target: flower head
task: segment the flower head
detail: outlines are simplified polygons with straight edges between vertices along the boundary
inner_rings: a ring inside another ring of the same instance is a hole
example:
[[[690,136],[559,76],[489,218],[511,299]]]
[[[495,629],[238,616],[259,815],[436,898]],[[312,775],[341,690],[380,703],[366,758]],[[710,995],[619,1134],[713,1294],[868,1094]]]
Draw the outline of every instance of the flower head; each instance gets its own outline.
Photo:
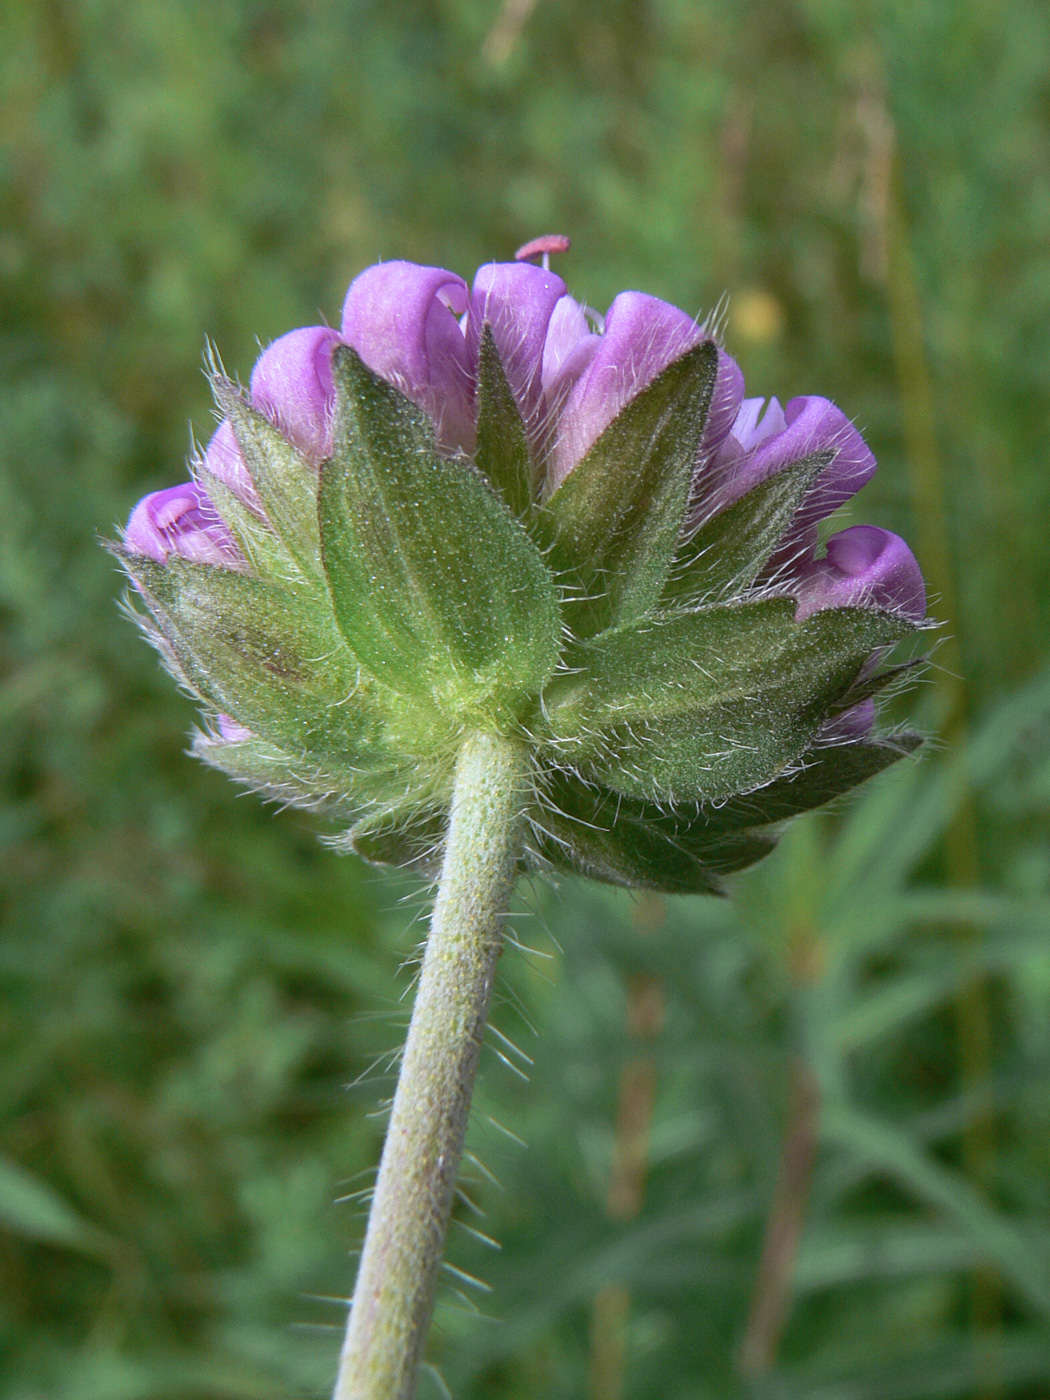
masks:
[[[880,658],[925,617],[923,578],[907,545],[889,532],[861,524],[832,535],[822,550],[817,529],[871,478],[876,461],[853,423],[827,398],[745,399],[742,371],[706,327],[678,308],[639,291],[621,292],[603,317],[575,298],[546,262],[568,242],[553,234],[525,246],[518,261],[483,265],[469,284],[454,272],[397,261],[366,268],[348,288],[339,330],[316,326],[286,333],[260,356],[246,393],[217,381],[223,419],[198,463],[198,480],[149,495],[132,512],[121,559],[151,611],[166,657],[211,713],[199,752],[240,779],[352,820],[351,842],[374,857],[409,861],[441,841],[455,755],[466,731],[488,728],[517,735],[534,753],[533,862],[664,889],[712,889],[719,873],[748,864],[770,847],[769,824],[834,796],[915,744],[909,736],[876,734]]]

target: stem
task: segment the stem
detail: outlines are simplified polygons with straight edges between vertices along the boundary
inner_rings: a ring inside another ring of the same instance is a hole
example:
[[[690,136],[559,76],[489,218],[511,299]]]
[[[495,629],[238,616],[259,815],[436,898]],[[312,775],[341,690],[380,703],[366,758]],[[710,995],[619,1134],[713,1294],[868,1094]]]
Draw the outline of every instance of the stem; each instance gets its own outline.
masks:
[[[469,735],[458,758],[446,851],[398,1083],[375,1190],[333,1400],[411,1400],[428,1329],[487,1013],[502,941],[502,932],[520,853],[526,751],[514,740],[487,734]]]

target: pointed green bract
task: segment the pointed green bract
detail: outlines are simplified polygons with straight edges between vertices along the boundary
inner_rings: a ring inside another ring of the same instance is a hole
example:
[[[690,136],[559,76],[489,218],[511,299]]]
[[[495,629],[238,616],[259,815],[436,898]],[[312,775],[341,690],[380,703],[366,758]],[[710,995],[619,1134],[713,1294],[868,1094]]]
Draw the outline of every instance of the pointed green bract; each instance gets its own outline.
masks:
[[[808,749],[801,757],[796,768],[760,789],[704,811],[704,820],[711,831],[728,833],[751,827],[781,823],[803,813],[815,810],[837,799],[919,749],[924,741],[919,735],[903,732],[885,740],[833,745]]]
[[[536,821],[536,856],[555,868],[611,883],[672,893],[721,893],[719,877],[747,867],[767,854],[776,842],[773,836],[751,832],[709,832],[701,817],[684,817],[649,803],[633,800],[600,785],[586,785],[563,773],[552,776],[540,817]]]
[[[345,825],[355,820],[377,794],[381,794],[390,779],[390,771],[381,765],[382,750],[349,752],[345,755],[329,754],[320,761],[256,736],[232,742],[200,734],[194,739],[193,750],[196,756],[237,782],[276,801],[320,812]]]
[[[675,713],[624,721],[586,734],[579,743],[594,754],[588,761],[596,779],[625,794],[657,801],[723,800],[768,784],[802,756],[836,700],[848,691],[865,661],[875,649],[892,644],[915,629],[913,623],[898,614],[846,608],[825,610],[794,626],[790,642],[763,668],[753,673],[743,694]]]
[[[794,620],[796,605],[793,599],[777,598],[703,609],[689,613],[649,618],[634,627],[612,630],[575,649],[568,658],[569,675],[552,683],[545,696],[545,707],[553,730],[562,737],[614,722],[659,718],[748,695],[765,678],[779,653],[798,639],[799,629]]]
[[[706,340],[672,363],[622,410],[546,503],[540,522],[551,538],[550,564],[564,575],[568,590],[565,606],[570,626],[577,636],[587,636],[642,616],[653,606],[665,586],[682,528],[698,449],[709,410],[717,369],[717,348]]]
[[[199,471],[199,483],[204,487],[220,516],[230,531],[254,574],[263,578],[271,578],[288,582],[297,579],[309,586],[310,581],[301,568],[294,555],[269,524],[255,513],[220,480],[207,470]]]
[[[912,659],[859,678],[835,703],[829,711],[829,716],[832,717],[867,699],[880,695],[889,688],[907,683],[907,679],[926,663],[926,656],[919,656]]]
[[[664,720],[612,727],[604,733],[604,753],[595,757],[592,766],[595,778],[624,794],[658,802],[717,801],[754,789],[772,780],[798,758],[811,741],[821,721],[821,695],[810,698],[809,704],[800,704],[789,686],[780,686],[741,703],[716,706]]]
[[[433,807],[404,805],[398,807],[382,808],[356,822],[347,833],[347,842],[352,850],[372,863],[411,870],[428,878],[433,877],[440,867],[441,856],[448,823],[447,811]]]
[[[317,473],[291,443],[260,413],[246,402],[242,394],[228,380],[217,378],[212,382],[217,404],[228,418],[268,521],[305,576],[317,580],[320,576],[320,547],[317,516]]]
[[[485,323],[480,340],[477,389],[477,446],[475,461],[478,468],[503,499],[514,514],[525,520],[531,515],[533,503],[533,471],[526,432],[504,369],[490,324]]]
[[[760,698],[765,692],[790,688],[800,697],[808,695],[812,686],[830,683],[837,698],[875,648],[895,643],[915,628],[899,615],[859,609],[825,610],[798,624],[794,619],[796,604],[791,598],[766,598],[647,619],[635,627],[612,630],[571,651],[567,676],[557,678],[546,690],[544,707],[551,733],[558,740],[579,738],[584,742],[607,726],[653,721]]]
[[[468,718],[470,713],[504,720],[541,688],[557,662],[561,629],[553,581],[534,543],[470,465],[436,456],[429,420],[397,390],[367,369],[354,351],[342,346],[332,361],[338,394],[334,453],[321,472],[320,513],[323,560],[339,625],[360,662],[390,686]]]
[[[299,752],[336,753],[348,762],[376,763],[383,751],[383,730],[356,661],[336,627],[329,609],[318,609],[309,595],[230,570],[172,558],[162,565],[141,556],[124,556],[124,564],[146,601],[164,641],[170,647],[186,680],[209,704],[261,736]]]
[[[691,603],[709,602],[735,596],[754,583],[779,545],[810,488],[835,454],[825,451],[812,454],[781,469],[701,525],[679,552],[662,601]]]
[[[798,815],[828,804],[915,751],[923,741],[916,735],[901,734],[885,742],[870,742],[809,749],[802,755],[797,768],[747,795],[713,805],[686,801],[669,808],[615,791],[612,787],[585,781],[566,771],[550,774],[534,827],[532,863],[610,883],[674,893],[721,893],[719,879],[756,863],[772,850],[778,836],[769,830]]]

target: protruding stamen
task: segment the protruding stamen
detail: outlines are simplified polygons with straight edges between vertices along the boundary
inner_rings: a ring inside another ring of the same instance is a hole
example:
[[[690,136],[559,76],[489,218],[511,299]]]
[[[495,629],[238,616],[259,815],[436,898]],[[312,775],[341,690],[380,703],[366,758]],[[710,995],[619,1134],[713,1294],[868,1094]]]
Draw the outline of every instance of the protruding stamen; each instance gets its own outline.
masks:
[[[515,261],[523,261],[530,260],[537,256],[541,256],[544,270],[549,270],[549,258],[552,253],[562,253],[568,251],[572,243],[568,236],[557,234],[547,234],[536,238],[528,242],[517,250],[515,254]]]

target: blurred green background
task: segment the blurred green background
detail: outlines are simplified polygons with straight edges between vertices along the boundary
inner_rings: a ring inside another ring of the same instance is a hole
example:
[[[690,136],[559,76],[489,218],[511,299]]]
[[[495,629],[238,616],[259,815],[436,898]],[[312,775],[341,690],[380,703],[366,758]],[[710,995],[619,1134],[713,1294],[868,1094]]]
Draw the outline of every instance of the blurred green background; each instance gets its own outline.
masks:
[[[244,379],[262,343],[296,325],[336,319],[348,280],[380,256],[440,263],[464,273],[551,229],[574,237],[558,271],[599,309],[622,287],[642,287],[699,313],[730,294],[725,334],[755,393],[826,393],[858,419],[882,463],[852,516],[896,527],[916,545],[945,627],[928,680],[902,707],[944,741],[832,814],[804,820],[726,902],[639,900],[573,884],[525,889],[501,992],[489,1047],[450,1259],[421,1397],[475,1400],[910,1400],[1037,1400],[1050,1394],[1050,532],[1050,13],[1042,0],[312,0],[7,0],[0,12],[0,611],[3,940],[0,953],[0,1392],[5,1400],[288,1400],[327,1392],[370,1178],[425,905],[419,887],[325,850],[310,818],[268,810],[183,754],[193,715],[118,610],[119,578],[95,536],[112,533],[141,492],[181,479],[190,436],[212,430],[201,355],[206,335]]]

